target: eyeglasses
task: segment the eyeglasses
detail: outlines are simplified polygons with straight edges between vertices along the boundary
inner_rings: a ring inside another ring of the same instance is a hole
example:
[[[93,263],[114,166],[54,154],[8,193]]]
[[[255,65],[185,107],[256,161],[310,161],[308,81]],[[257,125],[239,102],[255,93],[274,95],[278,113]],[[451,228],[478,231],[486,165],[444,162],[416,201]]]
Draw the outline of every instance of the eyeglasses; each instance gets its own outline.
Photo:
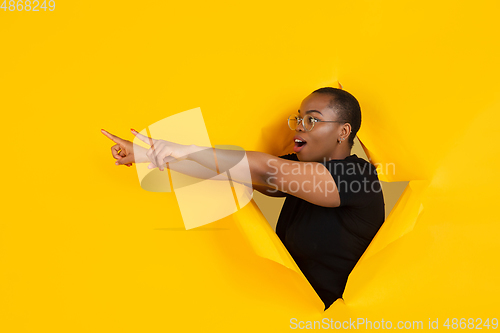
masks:
[[[306,131],[310,131],[313,129],[316,122],[331,122],[344,123],[346,122],[338,121],[326,121],[317,119],[310,115],[306,115],[302,118],[301,118],[297,115],[290,115],[288,118],[288,125],[291,130],[295,130],[300,123],[302,122],[303,126]]]

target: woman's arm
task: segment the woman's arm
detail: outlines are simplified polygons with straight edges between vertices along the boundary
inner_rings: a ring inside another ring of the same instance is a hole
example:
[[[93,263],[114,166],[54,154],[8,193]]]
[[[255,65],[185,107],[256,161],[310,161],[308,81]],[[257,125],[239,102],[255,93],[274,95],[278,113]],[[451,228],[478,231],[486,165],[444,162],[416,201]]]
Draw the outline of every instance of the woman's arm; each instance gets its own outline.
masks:
[[[253,185],[252,188],[257,191],[267,196],[274,197],[282,197],[286,196],[286,193],[284,193],[273,188],[268,186],[258,185]]]
[[[275,190],[290,194],[317,205],[327,207],[336,207],[340,205],[340,199],[337,187],[330,172],[323,164],[316,162],[309,162],[291,161],[261,152],[251,151],[216,149],[209,147],[201,147],[194,145],[183,145],[161,140],[152,139],[133,130],[132,133],[152,147],[144,154],[144,148],[137,150],[137,161],[141,163],[151,161],[150,167],[158,167],[163,170],[165,163],[178,162],[185,160],[193,161],[213,172],[195,168],[191,165],[190,171],[197,173],[200,178],[209,177],[215,173],[220,174],[225,172],[231,180],[246,184],[252,184],[271,188],[271,192]],[[116,143],[112,148],[113,156],[118,159],[117,164],[123,164],[134,162],[134,145],[130,142],[103,131],[105,135]],[[183,173],[188,171],[179,165],[179,171]]]
[[[136,132],[134,134],[144,142],[151,142],[151,146],[156,148],[148,150],[148,156],[154,166],[162,168],[164,163],[181,160],[190,160],[218,173],[226,172],[231,180],[261,186],[270,187],[276,190],[296,196],[317,205],[327,207],[337,207],[341,204],[337,187],[330,172],[323,164],[316,162],[303,162],[286,160],[263,152],[219,149],[208,147],[202,147],[194,145],[186,146],[166,141],[153,139]]]

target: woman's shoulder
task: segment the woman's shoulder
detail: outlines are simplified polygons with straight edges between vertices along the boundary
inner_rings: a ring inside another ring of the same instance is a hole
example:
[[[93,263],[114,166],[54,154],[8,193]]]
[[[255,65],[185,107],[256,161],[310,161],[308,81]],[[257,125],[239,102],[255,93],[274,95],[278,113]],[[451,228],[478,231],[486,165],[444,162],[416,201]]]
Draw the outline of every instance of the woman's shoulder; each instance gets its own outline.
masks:
[[[341,165],[345,168],[349,167],[358,172],[355,172],[364,175],[368,174],[373,175],[377,174],[375,166],[364,158],[360,157],[355,154],[352,154],[343,159],[339,159],[325,160],[321,163],[328,167],[334,165]],[[295,161],[300,161],[298,158],[296,153],[292,153],[279,156],[278,157],[283,159]]]
[[[377,175],[376,167],[364,158],[358,157],[355,153],[343,159],[339,159],[327,161],[323,164],[330,169],[333,167],[337,167],[340,172],[348,172],[352,174],[356,174],[365,176],[368,175]]]

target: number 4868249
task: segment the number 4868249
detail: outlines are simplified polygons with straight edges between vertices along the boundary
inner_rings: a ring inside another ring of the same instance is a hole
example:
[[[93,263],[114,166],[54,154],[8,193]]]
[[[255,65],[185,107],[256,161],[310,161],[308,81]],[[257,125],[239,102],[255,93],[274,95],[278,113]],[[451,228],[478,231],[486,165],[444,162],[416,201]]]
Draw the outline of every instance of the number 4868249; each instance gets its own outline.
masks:
[[[48,7],[47,5],[47,1],[45,0],[41,2],[37,0],[29,1],[31,0],[8,0],[10,1],[5,0],[1,3],[0,9],[12,11],[38,11],[42,10],[47,11],[45,10],[54,11],[55,9],[55,1],[53,0],[48,1]]]

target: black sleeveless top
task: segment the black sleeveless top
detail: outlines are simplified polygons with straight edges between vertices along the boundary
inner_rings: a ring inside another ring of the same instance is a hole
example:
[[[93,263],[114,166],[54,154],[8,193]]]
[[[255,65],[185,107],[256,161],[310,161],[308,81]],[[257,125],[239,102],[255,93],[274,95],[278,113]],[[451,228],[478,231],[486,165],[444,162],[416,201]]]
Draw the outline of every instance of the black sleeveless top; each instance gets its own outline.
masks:
[[[337,298],[341,298],[350,273],[385,220],[385,203],[375,166],[354,154],[342,160],[334,160],[322,162],[332,175],[338,189],[341,203],[339,207],[321,207],[287,193],[276,227],[276,232],[279,237],[296,263],[324,303],[326,310]],[[297,154],[290,154],[279,157],[298,162]]]

